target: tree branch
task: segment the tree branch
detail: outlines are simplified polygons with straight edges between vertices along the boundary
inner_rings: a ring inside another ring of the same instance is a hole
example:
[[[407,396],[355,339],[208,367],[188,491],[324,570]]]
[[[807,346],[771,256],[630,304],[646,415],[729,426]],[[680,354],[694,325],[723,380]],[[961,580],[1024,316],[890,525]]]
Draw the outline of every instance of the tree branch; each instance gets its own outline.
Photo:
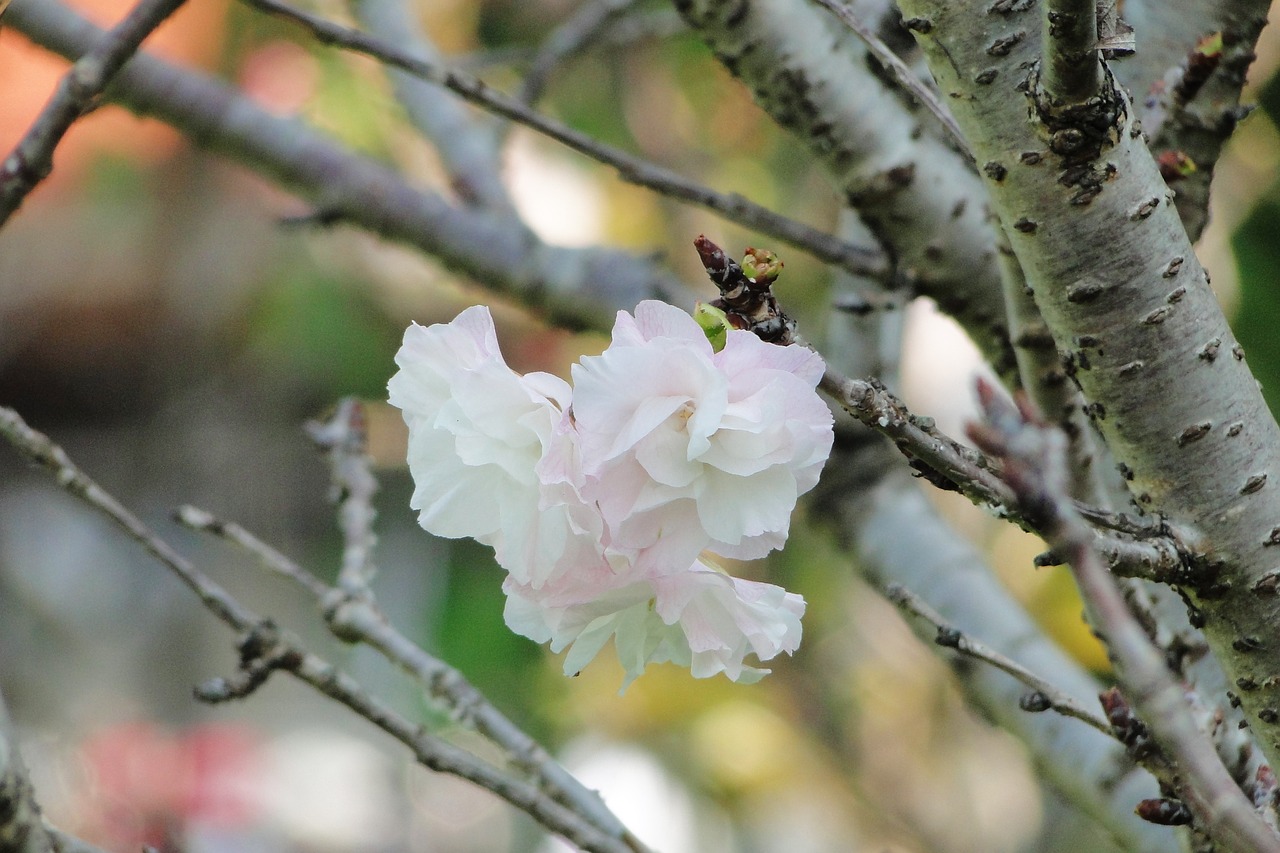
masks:
[[[142,41],[186,0],[141,0],[118,25],[105,34],[63,77],[49,102],[29,130],[0,165],[0,228],[4,225],[34,187],[52,171],[54,150],[72,124],[92,108],[94,103],[121,68],[138,49]]]
[[[695,301],[682,282],[650,261],[622,251],[603,249],[570,249],[545,245],[517,222],[478,210],[451,206],[435,193],[408,187],[402,176],[369,159],[355,155],[300,121],[275,117],[220,82],[191,71],[186,72],[142,52],[121,71],[108,96],[138,114],[152,116],[179,129],[198,144],[242,164],[313,200],[331,220],[349,221],[385,237],[412,245],[495,291],[509,295],[567,328],[609,328],[615,313],[643,298],[661,297],[679,305]],[[15,0],[6,13],[6,22],[39,45],[74,59],[94,44],[102,32],[56,0]]]
[[[534,111],[515,98],[496,92],[481,81],[427,62],[374,38],[325,20],[275,0],[242,0],[245,4],[304,26],[322,42],[363,54],[442,87],[488,111],[528,127],[596,161],[616,169],[622,180],[716,213],[742,225],[752,228],[860,275],[883,278],[891,272],[878,250],[850,245],[826,233],[772,211],[735,193],[725,194],[700,185],[669,170],[602,143],[593,138]]]
[[[434,736],[395,713],[363,690],[358,683],[306,649],[301,643],[243,605],[197,569],[73,463],[62,448],[29,426],[11,409],[0,407],[0,434],[26,458],[49,471],[63,488],[115,524],[178,577],[216,617],[241,633],[241,672],[231,679],[220,679],[199,687],[198,694],[210,702],[245,696],[275,669],[284,669],[320,692],[346,706],[407,746],[424,767],[458,776],[487,789],[529,814],[545,827],[585,849],[621,853],[635,853],[641,847],[602,804],[585,815],[565,806],[536,786],[519,779]],[[595,822],[601,814],[613,819],[606,827]]]
[[[304,425],[313,442],[326,456],[330,466],[331,500],[338,505],[338,520],[344,543],[344,551],[338,577],[338,587],[355,597],[367,596],[376,570],[372,559],[377,540],[373,527],[377,515],[372,502],[378,486],[371,469],[372,461],[368,454],[364,403],[353,397],[345,397],[338,402],[331,417],[324,421],[312,421]]]
[[[1097,626],[1117,664],[1124,693],[1160,743],[1177,762],[1176,793],[1196,817],[1196,826],[1230,851],[1280,851],[1280,837],[1265,825],[1224,767],[1207,737],[1196,725],[1187,708],[1184,692],[1168,673],[1164,661],[1128,608],[1119,590],[1091,547],[1092,531],[1074,509],[1066,490],[1065,437],[1059,432],[1036,423],[998,395],[993,388],[980,382],[979,392],[986,423],[971,426],[969,434],[983,449],[1004,460],[1003,476],[1014,491],[1021,506],[1045,519],[1045,535],[1056,550],[1065,556],[1083,596],[1090,602]]]
[[[713,0],[674,0],[676,7],[726,67],[750,88],[759,104],[827,169],[836,187],[898,264],[904,283],[913,295],[927,295],[962,325],[1001,376],[1012,377],[1016,366],[1008,339],[992,229],[988,223],[983,186],[961,155],[935,134],[869,69],[867,47],[851,32],[832,25],[828,12],[808,0],[746,0],[730,3]]]
[[[1045,0],[1041,5],[1044,12],[1041,48],[1041,84],[1049,100],[1059,106],[1083,104],[1098,95],[1103,77],[1097,49],[1098,39],[1096,0]]]
[[[1037,78],[1022,71],[1033,58],[1039,18],[1015,10],[1001,16],[978,1],[902,0],[903,12],[930,22],[929,34],[918,33],[931,67],[980,159],[1001,162],[1005,170],[987,184],[1043,315],[1089,405],[1089,412],[1126,477],[1137,505],[1195,534],[1194,549],[1206,556],[1202,571],[1184,581],[1183,588],[1202,615],[1208,644],[1240,691],[1240,700],[1270,764],[1280,765],[1280,678],[1280,643],[1258,643],[1274,634],[1275,543],[1280,542],[1280,432],[1215,299],[1123,94],[1108,83],[1098,101],[1064,115],[1045,108]],[[997,71],[997,84],[979,85],[973,78],[987,69]]]
[[[414,76],[392,68],[388,73],[398,99],[414,125],[433,144],[450,176],[450,186],[462,201],[514,216],[515,210],[501,179],[501,161],[497,128],[490,123],[480,122],[453,98]],[[413,5],[405,0],[349,0],[348,4],[363,27],[404,54],[429,63],[440,62],[439,53],[421,30]]]
[[[887,598],[905,613],[922,619],[938,631],[934,644],[984,663],[1012,676],[1032,691],[1018,702],[1022,710],[1032,713],[1054,710],[1061,715],[1079,720],[1105,735],[1112,735],[1110,724],[1098,714],[1087,709],[1073,698],[1045,679],[948,623],[919,596],[900,585],[891,583],[884,588]]]
[[[522,79],[517,99],[531,107],[540,99],[553,72],[568,59],[581,52],[610,28],[621,17],[638,5],[638,0],[587,0],[572,13],[545,38],[530,62],[528,70]]]

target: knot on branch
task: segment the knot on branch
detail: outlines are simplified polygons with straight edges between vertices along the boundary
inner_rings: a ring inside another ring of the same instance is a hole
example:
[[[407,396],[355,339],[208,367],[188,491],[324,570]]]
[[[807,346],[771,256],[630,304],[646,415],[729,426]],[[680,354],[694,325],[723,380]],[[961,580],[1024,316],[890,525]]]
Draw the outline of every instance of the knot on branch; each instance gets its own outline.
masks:
[[[374,605],[372,594],[367,590],[349,590],[338,586],[328,591],[321,601],[322,615],[331,632],[340,640],[351,645],[365,641],[368,637],[368,626],[370,618],[382,621],[381,614]]]
[[[1053,98],[1041,84],[1039,65],[1033,65],[1027,78],[1019,87],[1028,96],[1030,117],[1039,124],[1050,152],[1057,156],[1062,170],[1058,181],[1063,185],[1077,190],[1070,203],[1084,205],[1092,201],[1115,172],[1115,167],[1105,161],[1104,154],[1119,143],[1128,123],[1129,115],[1127,102],[1116,86],[1111,72],[1104,66],[1102,83],[1098,94],[1081,103],[1062,103]]]
[[[278,669],[293,669],[301,664],[303,654],[282,640],[277,626],[270,620],[265,620],[241,636],[237,644],[239,661],[236,673],[226,678],[216,677],[196,686],[193,691],[195,698],[205,703],[214,704],[245,698],[250,695],[266,682],[272,672]]]

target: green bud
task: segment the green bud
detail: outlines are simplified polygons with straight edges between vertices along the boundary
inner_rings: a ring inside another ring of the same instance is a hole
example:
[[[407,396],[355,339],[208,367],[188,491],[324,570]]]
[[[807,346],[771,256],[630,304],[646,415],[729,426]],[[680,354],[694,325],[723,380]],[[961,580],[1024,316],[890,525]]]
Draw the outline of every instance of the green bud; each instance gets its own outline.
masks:
[[[697,302],[692,316],[704,332],[714,351],[719,352],[723,349],[727,341],[727,333],[730,327],[728,317],[723,310],[702,302]]]
[[[752,248],[748,248],[741,264],[743,272],[747,277],[759,283],[775,281],[780,274],[783,264],[774,252]]]

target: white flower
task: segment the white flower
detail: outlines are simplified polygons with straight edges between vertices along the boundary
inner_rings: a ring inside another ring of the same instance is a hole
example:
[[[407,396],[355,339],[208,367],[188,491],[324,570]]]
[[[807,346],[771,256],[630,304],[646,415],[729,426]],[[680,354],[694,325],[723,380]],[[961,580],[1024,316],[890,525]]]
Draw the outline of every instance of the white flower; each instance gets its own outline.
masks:
[[[669,305],[648,300],[637,307],[635,317],[619,312],[610,348],[575,365],[573,410],[586,482],[584,497],[598,504],[615,547],[632,551],[644,565],[688,566],[705,547],[723,556],[746,559],[762,556],[785,541],[797,497],[814,486],[832,445],[832,414],[814,390],[824,370],[820,357],[804,347],[768,345],[747,331],[730,330],[723,351],[714,353],[701,328],[689,315]]]
[[[799,646],[804,599],[775,586],[732,578],[700,558],[704,550],[735,558],[756,558],[783,544],[797,496],[813,487],[832,444],[832,418],[814,389],[824,370],[820,358],[805,348],[768,345],[747,332],[729,331],[722,351],[715,352],[692,317],[663,303],[644,302],[633,317],[620,311],[610,348],[574,367],[575,390],[548,374],[518,375],[501,357],[491,317],[484,307],[469,308],[449,324],[408,328],[389,387],[391,403],[401,408],[409,428],[409,464],[416,486],[411,502],[424,529],[443,537],[470,537],[494,547],[497,561],[507,571],[505,619],[513,630],[566,653],[564,671],[576,674],[612,639],[629,684],[650,663],[674,661],[702,679],[722,672],[735,681],[755,681],[769,671],[745,664],[748,655],[763,662]]]
[[[586,545],[576,534],[572,508],[559,501],[563,493],[547,497],[534,470],[553,438],[571,395],[567,384],[552,375],[537,373],[522,376],[509,369],[502,357],[487,307],[469,307],[449,324],[410,326],[395,360],[400,369],[388,383],[390,402],[401,409],[409,429],[409,466],[416,486],[409,505],[420,512],[419,523],[431,533],[448,538],[470,537],[495,548],[497,562],[523,582],[539,584],[577,558],[575,553]]]
[[[550,642],[553,653],[569,649],[564,661],[564,673],[575,675],[612,639],[625,674],[623,689],[651,663],[672,662],[690,668],[694,678],[708,678],[722,672],[732,680],[750,684],[770,671],[743,664],[748,653],[763,661],[798,648],[805,603],[801,597],[776,586],[734,578],[698,560],[686,570],[647,579],[634,572],[618,574],[603,564],[581,574],[565,575],[537,590],[509,579],[503,587],[508,596],[504,619],[512,630],[541,643]]]

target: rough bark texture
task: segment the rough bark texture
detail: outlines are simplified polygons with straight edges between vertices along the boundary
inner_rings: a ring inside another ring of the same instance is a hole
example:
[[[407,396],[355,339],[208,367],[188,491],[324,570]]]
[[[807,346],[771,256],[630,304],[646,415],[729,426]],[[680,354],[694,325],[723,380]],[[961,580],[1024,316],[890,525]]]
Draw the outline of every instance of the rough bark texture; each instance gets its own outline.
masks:
[[[877,588],[893,582],[911,590],[953,624],[1016,659],[1088,706],[1094,705],[1099,685],[1077,662],[1066,656],[1002,586],[980,553],[945,523],[925,496],[920,483],[905,476],[897,450],[837,410],[837,448],[810,503],[814,514],[827,523],[855,557],[854,565]],[[949,653],[927,631],[920,637],[956,668],[959,685],[972,705],[1024,743],[1047,783],[1085,818],[1115,840],[1118,849],[1152,851],[1168,849],[1174,837],[1168,829],[1141,822],[1132,814],[1133,803],[1155,792],[1155,782],[1133,766],[1120,744],[1076,722],[1050,713],[1032,714],[1020,710],[1019,700],[1028,688],[1003,673]],[[890,386],[896,385],[902,322],[901,314],[845,315],[833,312],[828,320],[823,351],[829,363],[845,374],[881,376]],[[832,281],[835,292],[867,286],[841,273]],[[842,236],[852,240],[858,234],[856,216],[844,215]]]
[[[1206,637],[1237,689],[1248,718],[1273,766],[1280,754],[1280,644],[1273,641],[1280,603],[1275,585],[1280,552],[1280,434],[1220,310],[1125,96],[1107,83],[1102,100],[1074,113],[1037,97],[1036,67],[1039,17],[1018,4],[902,0],[903,12],[913,18],[932,71],[984,166],[991,196],[1047,323],[1087,401],[1088,410],[1124,472],[1138,507],[1194,529],[1205,560],[1185,587],[1203,617]]]
[[[1007,337],[993,235],[988,223],[985,192],[963,157],[926,128],[932,116],[910,112],[871,69],[866,47],[830,14],[813,5],[792,0],[677,0],[676,6],[723,63],[752,90],[758,103],[783,127],[792,132],[829,171],[837,187],[898,264],[916,293],[930,297],[960,322],[1002,375],[1012,375],[1013,358]]]

